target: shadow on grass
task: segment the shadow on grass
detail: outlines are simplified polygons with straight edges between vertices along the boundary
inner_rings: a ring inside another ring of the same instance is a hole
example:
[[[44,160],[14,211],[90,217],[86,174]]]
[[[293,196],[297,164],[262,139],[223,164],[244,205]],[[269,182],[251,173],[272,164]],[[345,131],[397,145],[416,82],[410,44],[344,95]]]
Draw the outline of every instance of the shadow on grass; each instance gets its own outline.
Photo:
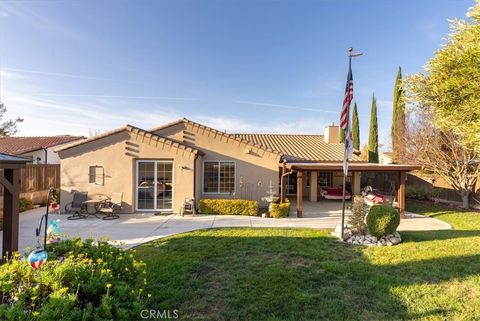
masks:
[[[363,253],[363,248],[349,246],[326,236],[326,232],[298,230],[263,230],[269,236],[262,236],[262,229],[220,229],[194,232],[147,244],[137,249],[141,258],[147,263],[149,282],[148,290],[152,295],[150,306],[154,309],[178,309],[180,318],[186,320],[380,320],[414,319],[425,317],[441,319],[453,312],[451,308],[428,305],[422,306],[421,312],[411,312],[402,300],[392,294],[392,289],[414,285],[428,286],[455,279],[462,279],[477,273],[480,269],[480,256],[455,256],[429,260],[414,260],[397,264],[373,265]],[[386,250],[396,251],[392,248]]]

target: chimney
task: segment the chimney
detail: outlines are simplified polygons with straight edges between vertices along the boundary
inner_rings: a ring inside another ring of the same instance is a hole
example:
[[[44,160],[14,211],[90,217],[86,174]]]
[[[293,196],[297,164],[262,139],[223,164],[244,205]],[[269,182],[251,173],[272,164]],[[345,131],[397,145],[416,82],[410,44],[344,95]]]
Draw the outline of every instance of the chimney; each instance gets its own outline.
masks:
[[[324,141],[327,143],[339,143],[340,141],[340,127],[332,123],[332,124],[326,127],[325,126],[324,135]]]

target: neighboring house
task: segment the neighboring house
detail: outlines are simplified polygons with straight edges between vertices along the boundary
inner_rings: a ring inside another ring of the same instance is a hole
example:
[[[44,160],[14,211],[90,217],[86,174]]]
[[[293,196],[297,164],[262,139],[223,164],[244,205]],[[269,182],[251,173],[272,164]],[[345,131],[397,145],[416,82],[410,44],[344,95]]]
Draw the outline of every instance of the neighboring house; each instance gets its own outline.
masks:
[[[32,163],[39,164],[60,164],[60,159],[57,153],[54,152],[55,149],[64,146],[64,145],[85,138],[80,136],[61,135],[59,136],[33,136],[29,137],[11,136],[0,137],[0,153],[4,153],[12,155],[26,157],[30,159]]]
[[[380,153],[379,158],[379,164],[392,164],[393,162],[393,153],[391,152],[382,152],[384,153]]]
[[[148,211],[159,212],[178,212],[184,200],[193,197],[197,200],[204,198],[235,198],[261,200],[266,194],[270,184],[277,186],[287,195],[297,195],[297,205],[300,215],[303,197],[313,202],[319,200],[321,186],[338,186],[342,184],[342,165],[344,145],[339,142],[339,126],[329,126],[325,128],[325,135],[236,134],[225,133],[184,118],[157,128],[146,130],[128,125],[100,135],[57,149],[61,162],[62,207],[71,200],[73,191],[87,191],[90,199],[101,195],[111,195],[115,192],[123,192],[124,212]],[[360,179],[361,171],[383,170],[396,171],[402,176],[412,168],[403,165],[387,166],[362,162],[355,154],[351,160],[348,182],[354,193],[360,193]],[[289,173],[284,180],[281,185],[282,173]]]

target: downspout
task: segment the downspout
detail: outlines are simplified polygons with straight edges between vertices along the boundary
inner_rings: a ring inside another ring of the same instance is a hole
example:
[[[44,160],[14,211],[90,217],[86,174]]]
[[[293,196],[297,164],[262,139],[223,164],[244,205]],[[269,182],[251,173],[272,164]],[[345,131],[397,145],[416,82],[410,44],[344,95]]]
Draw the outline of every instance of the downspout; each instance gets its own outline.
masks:
[[[42,148],[44,151],[45,155],[44,160],[44,164],[48,164],[48,160],[47,156],[48,158],[48,153],[47,148]]]
[[[197,163],[198,153],[196,153],[194,158],[193,175],[193,190],[194,206],[196,206],[197,202],[198,202],[196,192],[196,181]]]

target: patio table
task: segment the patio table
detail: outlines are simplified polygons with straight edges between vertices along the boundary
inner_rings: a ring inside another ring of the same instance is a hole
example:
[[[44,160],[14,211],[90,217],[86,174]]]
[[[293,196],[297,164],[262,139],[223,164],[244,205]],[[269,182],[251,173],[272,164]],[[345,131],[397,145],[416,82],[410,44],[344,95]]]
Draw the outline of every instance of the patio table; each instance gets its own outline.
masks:
[[[96,214],[100,213],[99,209],[99,205],[105,202],[105,199],[96,199],[98,200],[91,199],[93,200],[88,200],[83,202],[83,203],[85,206],[86,213],[88,216],[92,215],[99,219],[98,215]],[[92,209],[93,207],[94,211],[90,211],[89,209]]]

